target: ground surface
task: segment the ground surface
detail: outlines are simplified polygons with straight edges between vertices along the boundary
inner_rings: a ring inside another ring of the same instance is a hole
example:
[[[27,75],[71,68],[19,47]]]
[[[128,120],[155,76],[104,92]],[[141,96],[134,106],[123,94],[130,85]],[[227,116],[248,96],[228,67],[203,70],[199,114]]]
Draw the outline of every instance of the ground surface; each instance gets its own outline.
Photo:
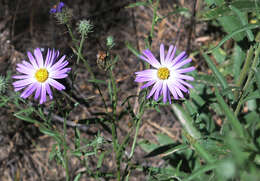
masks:
[[[73,22],[83,19],[90,19],[95,27],[94,32],[90,34],[84,46],[83,54],[94,68],[95,75],[100,79],[104,79],[105,72],[97,68],[96,59],[98,51],[104,49],[106,36],[114,36],[116,44],[113,53],[121,56],[115,69],[115,74],[119,87],[119,97],[123,100],[133,94],[138,94],[140,85],[134,82],[134,72],[142,68],[141,60],[135,57],[125,46],[125,41],[129,42],[140,51],[144,49],[144,40],[150,30],[152,18],[152,9],[143,6],[135,8],[124,8],[132,1],[108,0],[77,0],[64,2],[74,11]],[[15,64],[26,57],[26,51],[30,51],[37,47],[49,47],[58,49],[69,56],[73,54],[70,48],[71,41],[65,28],[55,22],[54,18],[49,15],[49,8],[55,3],[51,0],[42,0],[38,1],[30,0],[0,0],[0,75],[6,75],[9,70],[10,74],[15,74]],[[13,114],[15,110],[14,104],[10,103],[0,110],[0,181],[21,180],[25,181],[52,180],[65,180],[64,170],[53,161],[49,161],[49,154],[54,142],[51,138],[40,133],[37,127],[15,118]],[[152,50],[158,57],[159,53],[158,48],[161,42],[168,46],[174,43],[182,50],[191,51],[198,50],[200,45],[210,39],[206,25],[198,22],[195,27],[191,16],[187,17],[178,14],[161,21],[155,29],[155,36],[152,46]],[[105,111],[96,89],[87,82],[89,76],[83,65],[78,67],[72,97],[76,99],[89,98],[88,105],[83,105],[73,108],[69,105],[63,109],[70,109],[69,121],[84,120],[91,118],[93,113]],[[153,110],[146,110],[138,138],[156,142],[156,133],[163,133],[177,141],[180,137],[180,125],[168,107],[161,107],[161,114]],[[164,16],[175,9],[175,5],[186,7],[193,13],[193,0],[177,0],[171,1],[161,0],[159,10],[160,16]],[[138,146],[133,159],[141,165],[148,165],[159,166],[165,162],[160,157],[144,158],[146,153]],[[105,130],[101,124],[92,124],[82,131],[82,136],[92,139],[99,130],[105,138],[111,139],[111,134]],[[129,131],[129,117],[125,116],[119,123],[118,130],[120,137]],[[84,168],[77,160],[72,158],[70,162],[71,175],[74,176]],[[105,160],[104,172],[115,170],[115,164],[113,158]],[[141,172],[134,172],[129,180],[145,180],[145,175]],[[63,128],[58,113],[53,121],[58,130]],[[68,127],[68,142],[73,142],[73,128]],[[203,65],[198,58],[194,57],[194,64],[198,65],[198,70]],[[102,87],[105,96],[108,100],[107,87]],[[197,2],[195,12],[201,8],[200,0]],[[71,56],[70,62],[76,61],[76,57]],[[7,91],[13,91],[11,84]],[[133,108],[137,100],[132,100]],[[89,162],[96,164],[94,159]],[[91,180],[86,177],[81,180]],[[65,95],[57,95],[61,97]]]

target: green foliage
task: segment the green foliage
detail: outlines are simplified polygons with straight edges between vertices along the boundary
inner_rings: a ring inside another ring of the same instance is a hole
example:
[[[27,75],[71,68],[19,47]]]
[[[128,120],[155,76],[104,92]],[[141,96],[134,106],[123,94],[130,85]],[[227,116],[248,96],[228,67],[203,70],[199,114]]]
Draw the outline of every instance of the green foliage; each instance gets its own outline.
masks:
[[[58,16],[69,16],[64,22],[73,41],[71,48],[77,57],[75,66],[79,66],[81,60],[91,77],[86,81],[96,89],[103,103],[104,111],[93,113],[93,117],[78,123],[67,120],[70,110],[66,109],[55,100],[50,107],[37,106],[26,100],[21,99],[17,93],[8,93],[1,88],[0,107],[6,107],[11,101],[15,107],[14,117],[37,126],[40,132],[52,138],[55,142],[52,146],[49,159],[54,160],[65,168],[66,180],[79,181],[84,174],[97,180],[129,180],[133,171],[137,172],[142,171],[149,180],[224,180],[258,180],[260,171],[260,106],[260,58],[259,23],[251,23],[251,20],[259,19],[260,3],[254,0],[236,0],[232,1],[216,0],[204,0],[205,9],[197,15],[197,19],[216,26],[219,32],[226,32],[217,45],[213,42],[207,47],[197,50],[193,54],[200,55],[200,59],[212,73],[208,74],[204,69],[194,71],[192,75],[196,80],[192,83],[195,89],[190,89],[190,95],[187,99],[175,102],[171,105],[162,103],[162,97],[157,101],[147,98],[147,89],[142,90],[138,95],[130,95],[123,101],[118,93],[120,91],[114,70],[120,58],[111,51],[115,46],[114,40],[107,41],[107,48],[104,71],[104,78],[96,78],[88,61],[83,57],[82,52],[86,38],[82,35],[80,41],[74,36],[70,23],[71,11]],[[157,111],[160,115],[162,105],[172,110],[173,115],[182,125],[182,141],[175,141],[170,137],[162,133],[156,134],[157,142],[153,142],[149,140],[137,140],[143,118],[146,109]],[[151,48],[151,44],[155,34],[155,26],[162,20],[178,13],[183,15],[187,18],[192,15],[187,8],[180,7],[164,16],[158,16],[159,0],[147,0],[129,4],[126,8],[149,7],[153,10],[150,31],[144,41],[147,48]],[[137,145],[141,147],[146,153],[142,159],[156,158],[164,160],[160,166],[141,165],[133,159]],[[106,138],[99,131],[88,139],[84,136],[84,132],[80,130],[81,126],[89,126],[90,122],[94,124],[101,124],[112,137]],[[81,171],[71,178],[69,163],[71,157],[77,158],[84,166],[85,170]],[[118,122],[124,120],[125,116],[129,116],[129,131],[119,139],[118,130]],[[104,163],[113,159],[114,166],[113,173],[103,172]],[[130,43],[126,41],[125,46],[136,56],[136,62],[139,61],[139,51]],[[54,121],[53,114],[61,116],[60,120],[63,124],[63,128],[56,128]],[[72,126],[73,146],[69,145],[67,127]],[[71,98],[71,105],[82,106],[82,102]],[[88,166],[89,158],[95,159],[94,168]],[[229,47],[225,44],[228,40],[233,42]],[[58,109],[54,111],[51,107],[57,104]],[[132,99],[136,99],[137,107],[133,104]],[[101,90],[106,87],[106,96]],[[1,87],[4,79],[0,77]],[[145,68],[150,68],[147,63]],[[68,93],[63,93],[68,97]]]

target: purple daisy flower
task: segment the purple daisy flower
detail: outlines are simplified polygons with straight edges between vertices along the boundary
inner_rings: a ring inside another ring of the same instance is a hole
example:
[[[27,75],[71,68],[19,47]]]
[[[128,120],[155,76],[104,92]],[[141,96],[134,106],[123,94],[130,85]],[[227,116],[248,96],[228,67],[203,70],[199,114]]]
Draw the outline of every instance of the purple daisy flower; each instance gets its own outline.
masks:
[[[66,5],[62,2],[59,2],[58,5],[54,5],[52,9],[51,7],[50,13],[52,14],[59,13],[63,10],[61,9]]]
[[[149,63],[154,68],[145,70],[143,71],[135,72],[136,76],[135,82],[147,82],[140,89],[146,88],[153,85],[151,90],[147,97],[148,98],[154,95],[154,100],[158,100],[159,96],[163,95],[163,102],[166,103],[168,99],[171,105],[171,97],[170,92],[175,99],[183,98],[184,96],[182,92],[188,93],[189,92],[188,88],[194,88],[188,83],[184,81],[187,80],[193,81],[194,79],[193,77],[183,74],[192,71],[196,68],[192,67],[184,68],[180,68],[193,60],[190,58],[186,58],[187,56],[186,52],[181,52],[178,56],[174,58],[176,52],[176,48],[172,44],[169,48],[167,55],[165,56],[164,46],[162,43],[160,46],[160,62],[156,59],[149,49],[144,50],[140,56],[140,58]]]
[[[38,47],[34,51],[34,57],[30,52],[26,52],[30,62],[23,60],[22,63],[18,63],[16,69],[19,72],[23,75],[16,75],[12,77],[15,79],[21,79],[12,83],[16,92],[25,88],[21,95],[21,97],[25,99],[31,95],[35,91],[36,91],[34,99],[38,99],[40,96],[40,104],[46,102],[46,94],[48,94],[51,100],[53,98],[52,93],[50,86],[51,86],[59,90],[64,90],[66,86],[64,86],[54,79],[62,79],[68,76],[68,72],[72,69],[70,68],[64,68],[68,65],[68,61],[64,59],[67,56],[63,55],[59,60],[57,60],[59,56],[59,51],[51,50],[48,49],[45,61],[43,60],[42,52]]]

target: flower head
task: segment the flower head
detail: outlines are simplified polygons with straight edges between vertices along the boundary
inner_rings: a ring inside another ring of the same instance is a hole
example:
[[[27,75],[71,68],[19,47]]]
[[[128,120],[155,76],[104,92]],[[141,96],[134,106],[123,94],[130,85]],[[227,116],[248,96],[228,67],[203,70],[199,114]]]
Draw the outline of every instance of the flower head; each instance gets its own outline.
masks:
[[[52,14],[59,13],[63,10],[61,9],[66,5],[62,2],[59,2],[58,5],[54,5],[52,9],[51,7],[50,13]]]
[[[78,31],[81,35],[85,35],[84,36],[93,31],[93,27],[94,27],[90,22],[89,20],[80,20],[78,24],[78,28],[77,26]]]
[[[146,88],[153,85],[151,90],[147,97],[148,98],[154,95],[154,100],[158,100],[158,98],[163,94],[163,102],[166,103],[168,99],[171,104],[171,93],[175,99],[183,98],[184,96],[182,92],[188,93],[189,92],[188,88],[194,88],[190,84],[185,81],[186,80],[194,81],[193,77],[183,74],[192,71],[196,68],[192,67],[184,68],[180,68],[193,60],[190,58],[186,58],[187,56],[186,52],[182,52],[175,58],[176,48],[172,45],[170,46],[167,54],[165,57],[164,47],[161,43],[160,50],[160,62],[156,59],[149,49],[142,51],[143,55],[140,55],[140,58],[149,63],[153,68],[149,69],[143,71],[135,72],[136,76],[135,82],[147,82],[140,88]]]
[[[108,36],[107,39],[106,44],[109,49],[112,49],[115,45],[114,39],[113,36]]]
[[[30,62],[23,60],[22,63],[18,63],[16,70],[23,75],[16,75],[12,77],[15,79],[20,79],[12,83],[16,91],[24,89],[21,95],[21,97],[25,99],[31,95],[35,91],[36,91],[34,99],[38,99],[40,96],[40,104],[46,102],[46,94],[48,94],[51,100],[53,98],[52,93],[50,86],[54,87],[58,90],[63,90],[66,88],[54,79],[62,79],[68,76],[68,72],[72,69],[70,68],[64,68],[68,65],[68,61],[64,59],[67,56],[63,55],[60,59],[58,59],[59,55],[59,51],[52,50],[48,49],[45,61],[44,61],[42,53],[40,49],[36,48],[34,51],[34,56],[29,52],[27,52],[28,57]]]

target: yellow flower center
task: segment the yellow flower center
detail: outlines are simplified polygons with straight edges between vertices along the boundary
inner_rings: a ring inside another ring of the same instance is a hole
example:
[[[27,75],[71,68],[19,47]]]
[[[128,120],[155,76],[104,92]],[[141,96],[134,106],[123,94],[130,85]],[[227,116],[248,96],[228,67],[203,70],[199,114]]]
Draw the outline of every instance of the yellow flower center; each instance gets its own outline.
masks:
[[[157,74],[158,78],[162,80],[168,79],[170,75],[170,72],[168,68],[164,67],[160,68],[159,67]]]
[[[37,81],[42,83],[46,81],[48,78],[49,73],[48,72],[45,68],[41,68],[37,70],[35,74],[35,77]]]

